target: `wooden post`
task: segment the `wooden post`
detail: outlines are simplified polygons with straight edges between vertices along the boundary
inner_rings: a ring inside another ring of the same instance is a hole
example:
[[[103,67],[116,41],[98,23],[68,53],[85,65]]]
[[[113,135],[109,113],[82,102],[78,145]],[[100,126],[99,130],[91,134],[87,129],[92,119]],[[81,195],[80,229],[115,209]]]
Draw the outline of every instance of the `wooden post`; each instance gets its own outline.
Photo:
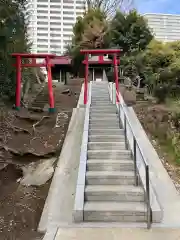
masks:
[[[114,74],[115,78],[116,92],[116,102],[119,103],[119,89],[118,74],[117,59],[117,57],[115,53],[114,56]]]
[[[18,55],[16,57],[16,110],[20,110],[21,94],[21,57],[22,56]]]
[[[88,96],[87,97],[88,93],[88,54],[86,54],[85,57],[85,72],[84,87],[84,105],[86,105],[87,104]]]
[[[60,68],[60,82],[62,82],[62,72]]]
[[[49,106],[50,104],[49,112],[53,112],[55,111],[54,100],[53,92],[52,83],[52,77],[51,70],[50,61],[49,57],[46,57],[47,74],[48,76],[48,82],[49,98]]]

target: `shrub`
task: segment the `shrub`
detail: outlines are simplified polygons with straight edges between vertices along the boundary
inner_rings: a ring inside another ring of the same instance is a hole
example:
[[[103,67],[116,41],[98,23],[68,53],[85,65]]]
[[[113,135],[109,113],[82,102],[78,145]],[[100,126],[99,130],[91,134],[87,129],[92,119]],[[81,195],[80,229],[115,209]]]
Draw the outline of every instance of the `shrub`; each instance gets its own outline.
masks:
[[[178,131],[180,128],[180,112],[175,112],[174,114],[173,112],[171,119],[174,126]]]
[[[156,98],[158,103],[161,104],[159,103],[163,103],[165,102],[168,95],[168,86],[166,85],[157,85],[154,90],[154,95]]]
[[[107,78],[109,82],[114,82],[114,73],[112,71],[108,71],[110,72],[107,72]]]
[[[171,87],[170,85],[169,92],[171,97],[175,98],[180,96],[180,86],[178,85],[172,85]]]

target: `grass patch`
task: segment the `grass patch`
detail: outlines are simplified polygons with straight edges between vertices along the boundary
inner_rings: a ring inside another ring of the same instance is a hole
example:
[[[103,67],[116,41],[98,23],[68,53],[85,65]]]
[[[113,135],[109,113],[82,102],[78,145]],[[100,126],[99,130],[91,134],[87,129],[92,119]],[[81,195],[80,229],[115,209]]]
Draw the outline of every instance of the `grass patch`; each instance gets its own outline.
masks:
[[[166,154],[167,156],[168,162],[170,162],[172,164],[180,166],[180,149],[179,151],[178,146],[180,147],[180,142],[177,147],[177,143],[173,143],[173,139],[167,138],[162,139],[162,138],[157,137],[157,134],[156,136],[156,140],[159,144],[162,152]]]

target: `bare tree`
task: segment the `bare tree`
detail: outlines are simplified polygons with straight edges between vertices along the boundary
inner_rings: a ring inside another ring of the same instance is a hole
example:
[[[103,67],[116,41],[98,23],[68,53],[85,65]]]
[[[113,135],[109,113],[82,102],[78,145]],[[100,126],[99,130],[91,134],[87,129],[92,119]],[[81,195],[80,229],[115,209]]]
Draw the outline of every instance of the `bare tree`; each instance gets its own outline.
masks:
[[[88,9],[93,8],[99,8],[103,10],[107,15],[109,17],[113,16],[118,9],[124,11],[122,12],[127,12],[132,9],[134,8],[134,0],[85,0],[85,4],[86,4]]]

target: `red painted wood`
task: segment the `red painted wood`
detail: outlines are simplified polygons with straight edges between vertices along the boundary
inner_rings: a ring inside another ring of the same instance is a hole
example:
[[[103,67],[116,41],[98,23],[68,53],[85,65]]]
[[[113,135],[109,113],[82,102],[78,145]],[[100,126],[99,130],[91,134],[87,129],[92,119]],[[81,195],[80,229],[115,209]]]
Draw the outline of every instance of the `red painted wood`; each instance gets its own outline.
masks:
[[[17,56],[16,61],[17,70],[16,73],[16,108],[18,109],[20,108],[21,94],[21,57],[19,56]]]
[[[12,56],[13,57],[21,56],[19,57],[24,58],[37,58],[35,59],[40,58],[44,58],[49,57],[50,58],[54,58],[57,56],[54,54],[40,54],[36,53],[38,54],[24,53],[13,53]]]
[[[54,98],[52,84],[52,78],[51,67],[49,63],[50,63],[50,59],[47,55],[46,59],[47,71],[48,77],[48,81],[49,97],[49,101],[50,109],[54,109],[55,107],[54,102]]]
[[[116,54],[121,52],[121,50],[119,49],[83,49],[85,50],[81,50],[79,51],[83,54],[115,54],[116,52]]]
[[[86,54],[85,61],[86,59],[85,73],[84,88],[84,104],[86,105],[87,104],[88,96],[88,70],[89,66],[88,65],[88,54]]]
[[[119,89],[118,74],[117,60],[117,56],[115,54],[114,56],[114,72],[115,78],[116,92],[116,100],[118,104],[119,102]]]

